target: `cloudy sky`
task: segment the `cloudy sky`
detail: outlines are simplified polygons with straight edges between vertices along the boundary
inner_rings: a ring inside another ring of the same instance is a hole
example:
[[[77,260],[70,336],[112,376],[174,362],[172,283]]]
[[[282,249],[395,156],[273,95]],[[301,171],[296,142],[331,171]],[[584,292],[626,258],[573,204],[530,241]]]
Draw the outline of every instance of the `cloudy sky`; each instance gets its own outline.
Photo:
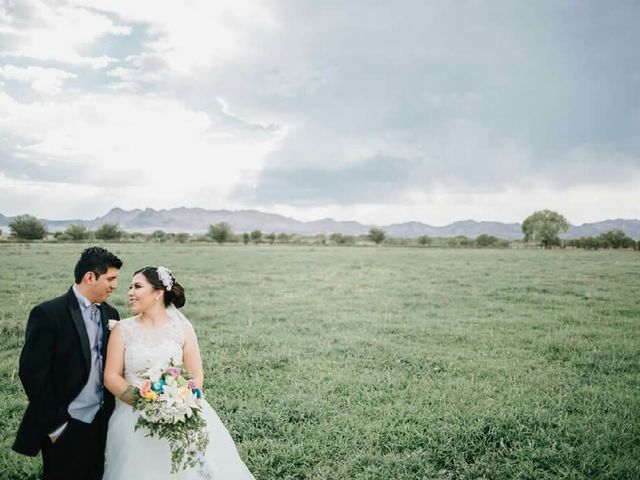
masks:
[[[439,225],[462,219],[520,221],[536,209],[557,209],[575,224],[611,218],[640,218],[640,28],[640,2],[586,0],[512,1],[439,0],[322,0],[181,1],[81,0],[76,1],[0,0],[0,213],[10,216],[27,212],[48,219],[95,218],[112,209],[191,207],[264,210],[307,220],[329,217],[382,224],[412,220]]]

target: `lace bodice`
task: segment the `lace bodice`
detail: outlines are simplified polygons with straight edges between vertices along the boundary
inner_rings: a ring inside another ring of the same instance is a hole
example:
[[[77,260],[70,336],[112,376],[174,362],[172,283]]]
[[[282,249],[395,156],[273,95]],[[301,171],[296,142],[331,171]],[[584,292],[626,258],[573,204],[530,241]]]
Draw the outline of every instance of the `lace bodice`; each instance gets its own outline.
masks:
[[[121,320],[119,323],[123,338],[125,348],[124,359],[124,377],[127,382],[137,386],[141,385],[142,381],[138,375],[149,368],[157,365],[165,367],[172,358],[177,363],[182,363],[183,357],[183,347],[188,320],[178,315],[170,315],[169,321],[160,328],[153,329],[147,328],[139,323],[139,315]]]

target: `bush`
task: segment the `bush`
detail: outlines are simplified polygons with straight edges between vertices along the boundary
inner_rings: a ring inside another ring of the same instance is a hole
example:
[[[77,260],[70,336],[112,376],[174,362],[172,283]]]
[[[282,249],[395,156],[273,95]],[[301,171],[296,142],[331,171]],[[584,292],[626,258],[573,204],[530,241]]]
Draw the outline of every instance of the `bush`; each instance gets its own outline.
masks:
[[[602,242],[605,246],[605,248],[612,248],[616,249],[621,248],[634,248],[635,244],[634,240],[626,235],[622,230],[617,229],[609,231],[600,235],[599,236]]]
[[[327,236],[324,234],[318,234],[313,237],[313,243],[321,244],[322,245],[326,245],[327,241]]]
[[[19,239],[28,240],[39,240],[44,238],[47,232],[43,223],[35,217],[28,215],[22,215],[14,218],[9,225],[13,236]]]
[[[214,225],[210,225],[207,234],[208,237],[220,244],[224,243],[229,241],[233,235],[231,227],[228,223],[221,222]]]
[[[367,237],[377,245],[378,245],[384,241],[385,239],[386,234],[384,230],[379,228],[371,228],[368,233]]]
[[[255,230],[251,232],[250,236],[252,241],[257,244],[262,240],[262,232],[259,230]]]
[[[274,233],[270,233],[264,236],[265,240],[270,244],[274,244],[276,240],[276,234]]]
[[[106,223],[101,226],[95,231],[95,237],[100,240],[119,240],[124,235],[124,231],[120,228],[121,227],[117,224]]]
[[[465,236],[460,235],[450,238],[448,238],[446,242],[449,247],[469,247],[474,245],[474,241]]]
[[[419,236],[417,239],[418,244],[424,246],[431,244],[433,240],[432,239],[432,238],[426,235],[422,235],[424,236]]]
[[[583,237],[566,241],[566,245],[576,248],[580,248],[592,250],[610,248],[614,249],[625,248],[636,248],[636,243],[632,238],[628,236],[621,230],[612,230],[594,237],[592,236],[587,237]]]
[[[85,226],[78,224],[72,224],[67,227],[64,233],[66,239],[74,241],[80,241],[88,239],[90,234],[89,230]]]
[[[482,234],[476,238],[475,242],[476,246],[483,248],[505,248],[509,247],[509,241],[507,240],[501,239],[492,235]]]
[[[329,239],[339,245],[350,245],[355,244],[355,239],[353,236],[345,235],[339,233],[335,233],[330,235]]]
[[[497,237],[491,235],[485,234],[481,234],[475,239],[476,246],[481,247],[489,247],[493,246],[497,243],[498,239]]]
[[[175,235],[175,241],[179,243],[184,243],[188,241],[190,235],[187,233],[179,233]]]
[[[167,238],[167,234],[164,231],[160,230],[155,230],[150,236],[151,239],[158,242],[165,242]]]
[[[407,238],[403,237],[386,237],[383,244],[395,247],[404,247],[413,246],[415,243],[414,239]],[[367,236],[364,240],[369,240]]]
[[[146,241],[148,240],[148,236],[143,233],[139,232],[133,232],[129,233],[123,232],[121,238],[126,240],[137,241]]]
[[[604,248],[599,237],[588,236],[590,237],[580,237],[582,238],[568,240],[565,244],[569,246],[577,248],[581,248],[591,250],[596,250],[600,248]]]

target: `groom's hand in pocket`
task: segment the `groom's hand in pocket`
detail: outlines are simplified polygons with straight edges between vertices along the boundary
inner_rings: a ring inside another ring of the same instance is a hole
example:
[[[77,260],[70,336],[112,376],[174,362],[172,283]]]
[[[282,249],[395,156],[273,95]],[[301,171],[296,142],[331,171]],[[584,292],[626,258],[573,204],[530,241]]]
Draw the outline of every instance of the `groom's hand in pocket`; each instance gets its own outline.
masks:
[[[49,435],[50,440],[52,445],[54,445],[66,429],[68,425],[68,422],[61,426]]]

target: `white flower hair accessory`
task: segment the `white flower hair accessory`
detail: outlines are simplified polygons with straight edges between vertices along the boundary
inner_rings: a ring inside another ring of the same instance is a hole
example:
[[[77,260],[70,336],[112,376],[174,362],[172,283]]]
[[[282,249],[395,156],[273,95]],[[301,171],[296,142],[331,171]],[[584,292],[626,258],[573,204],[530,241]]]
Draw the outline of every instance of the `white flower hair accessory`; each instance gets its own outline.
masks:
[[[158,266],[157,269],[158,277],[165,287],[166,291],[171,291],[174,282],[171,270],[163,266]]]

